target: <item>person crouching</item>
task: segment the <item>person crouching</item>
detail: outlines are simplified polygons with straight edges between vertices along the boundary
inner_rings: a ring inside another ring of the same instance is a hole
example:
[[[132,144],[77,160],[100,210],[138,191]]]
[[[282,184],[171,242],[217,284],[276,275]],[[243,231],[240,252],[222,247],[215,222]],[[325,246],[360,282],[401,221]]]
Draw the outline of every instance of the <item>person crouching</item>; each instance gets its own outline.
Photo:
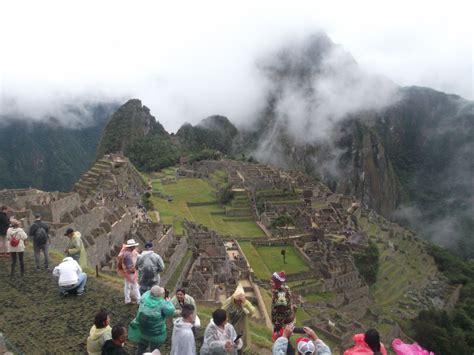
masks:
[[[87,280],[87,274],[83,272],[79,264],[71,257],[66,257],[59,265],[55,267],[53,271],[53,275],[59,278],[58,283],[59,290],[61,294],[65,296],[72,292],[76,292],[77,296],[83,295],[85,288]]]

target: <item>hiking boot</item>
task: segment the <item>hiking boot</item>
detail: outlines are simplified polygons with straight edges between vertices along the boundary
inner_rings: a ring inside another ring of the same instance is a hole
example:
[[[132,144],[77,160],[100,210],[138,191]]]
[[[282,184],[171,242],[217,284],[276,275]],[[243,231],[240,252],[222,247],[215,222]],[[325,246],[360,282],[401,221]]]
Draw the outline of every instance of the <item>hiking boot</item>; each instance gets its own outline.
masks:
[[[78,292],[77,291],[76,296],[80,296],[84,295],[84,291],[82,292]]]

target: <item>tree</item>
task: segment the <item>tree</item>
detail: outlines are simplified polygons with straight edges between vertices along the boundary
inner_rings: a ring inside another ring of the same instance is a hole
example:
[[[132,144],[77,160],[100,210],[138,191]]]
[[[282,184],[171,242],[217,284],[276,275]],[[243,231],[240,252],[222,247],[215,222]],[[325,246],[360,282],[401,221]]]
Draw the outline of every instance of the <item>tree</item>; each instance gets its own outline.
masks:
[[[367,283],[367,284],[371,285],[375,283],[377,279],[377,275],[379,267],[379,252],[377,246],[373,241],[369,240],[369,243],[363,252],[354,253],[354,258],[356,267],[358,268],[359,272]]]
[[[278,216],[271,224],[270,227],[273,228],[280,228],[282,227],[287,228],[290,226],[294,226],[294,220],[290,215],[286,214]]]

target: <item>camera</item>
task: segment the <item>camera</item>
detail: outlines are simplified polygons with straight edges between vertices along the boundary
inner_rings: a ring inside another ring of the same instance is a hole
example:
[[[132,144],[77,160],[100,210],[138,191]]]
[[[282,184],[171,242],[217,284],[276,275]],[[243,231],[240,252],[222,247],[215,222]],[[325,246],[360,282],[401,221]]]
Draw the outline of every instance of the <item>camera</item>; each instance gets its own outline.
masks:
[[[296,327],[293,329],[293,333],[301,334],[305,334],[307,332],[305,332],[303,327]]]

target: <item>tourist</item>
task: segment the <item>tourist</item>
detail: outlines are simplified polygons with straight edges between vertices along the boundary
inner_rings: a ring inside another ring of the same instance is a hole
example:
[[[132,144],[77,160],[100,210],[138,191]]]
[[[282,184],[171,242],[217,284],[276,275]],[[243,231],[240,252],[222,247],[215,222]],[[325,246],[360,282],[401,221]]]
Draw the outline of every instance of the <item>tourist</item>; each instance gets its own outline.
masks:
[[[122,324],[117,324],[112,328],[111,333],[112,338],[108,340],[103,344],[102,351],[102,355],[130,355],[124,349],[125,342],[127,338],[127,328]]]
[[[42,251],[44,258],[44,264],[46,271],[49,267],[49,258],[48,254],[49,244],[49,227],[46,223],[41,220],[41,216],[38,212],[35,216],[35,221],[30,227],[28,235],[32,237],[33,243],[34,255],[36,267],[36,270],[40,270],[40,254]]]
[[[192,305],[188,304],[184,304],[182,308],[181,313],[181,318],[174,320],[173,325],[173,329],[171,343],[171,350],[170,355],[196,355],[196,348],[194,335],[193,328],[194,324],[193,316],[195,309]]]
[[[24,242],[27,238],[27,236],[23,229],[20,226],[20,222],[15,219],[10,220],[11,226],[7,231],[6,236],[7,251],[11,256],[11,278],[14,278],[16,264],[17,262],[17,257],[19,260],[21,276],[25,275],[24,274],[24,256],[25,244]]]
[[[298,354],[302,354],[307,355],[311,354],[322,355],[331,355],[331,351],[329,347],[320,339],[312,329],[308,327],[304,327],[303,329],[307,336],[308,337],[301,337],[297,339],[297,348]],[[273,345],[272,350],[272,355],[286,355],[289,344],[289,339],[293,333],[294,325],[286,325],[283,329],[282,335],[277,339]]]
[[[6,237],[7,231],[10,225],[10,219],[7,213],[9,209],[5,206],[1,206],[0,211],[0,257],[10,256],[7,252],[7,248]]]
[[[159,285],[160,279],[160,273],[164,271],[165,266],[163,260],[160,255],[159,255],[153,251],[153,245],[151,241],[147,241],[144,246],[145,250],[138,256],[136,265],[138,270],[139,280],[139,285],[140,295],[151,289],[154,285]]]
[[[200,328],[201,324],[200,320],[197,314],[197,309],[195,301],[193,297],[185,293],[185,289],[181,289],[176,290],[175,296],[171,300],[175,308],[175,313],[174,311],[173,317],[178,317],[182,316],[181,312],[184,305],[189,305],[193,306],[194,310],[193,315],[193,323],[195,328]]]
[[[242,348],[243,344],[242,340],[238,336],[233,326],[227,322],[227,314],[225,310],[221,309],[217,309],[212,314],[212,318],[205,330],[203,344],[200,351],[200,355],[225,355],[230,354],[237,355],[237,351]]]
[[[240,283],[236,289],[233,295],[224,302],[222,307],[227,313],[227,318],[229,323],[232,324],[235,330],[238,334],[242,334],[243,348],[244,350],[250,344],[250,340],[248,328],[248,323],[247,318],[252,316],[255,314],[256,310],[249,300],[247,300],[245,296],[245,292],[242,285]]]
[[[85,288],[87,280],[87,275],[82,270],[79,264],[71,257],[65,257],[59,265],[55,267],[53,271],[53,275],[59,278],[58,283],[59,290],[61,294],[65,296],[75,291],[78,297],[79,296],[83,295]]]
[[[345,351],[343,355],[373,355],[371,354],[380,355],[387,355],[387,352],[384,346],[380,341],[380,337],[378,331],[375,329],[370,329],[364,334],[362,333],[354,335],[353,338],[355,346]]]
[[[69,239],[69,243],[65,251],[65,255],[69,256],[79,263],[81,267],[87,267],[87,258],[86,253],[83,242],[81,238],[81,234],[79,231],[75,231],[71,228],[68,228],[63,236],[67,236]]]
[[[138,256],[138,252],[135,247],[139,245],[134,239],[129,239],[120,252],[118,256],[117,265],[117,271],[124,279],[124,298],[126,304],[139,303],[141,296],[139,291],[138,282],[138,273],[136,269],[136,265]],[[130,290],[132,291],[132,295],[134,298],[133,302],[130,295]]]
[[[109,324],[110,324],[110,316],[105,310],[101,310],[95,315],[94,324],[91,328],[89,336],[87,339],[87,351],[89,355],[100,355],[102,351],[102,347],[107,340],[111,339],[112,335],[111,334],[112,329]]]
[[[148,347],[152,351],[159,348],[165,341],[167,336],[166,329],[166,319],[172,316],[175,310],[173,304],[168,300],[164,298],[165,289],[159,286],[153,286],[151,290],[144,293],[136,316],[129,326],[128,331],[128,338],[133,341],[138,343],[138,348],[135,354],[140,355],[147,351]]]
[[[281,272],[275,272],[272,274],[271,283],[272,300],[271,311],[272,323],[274,327],[274,331],[273,340],[275,340],[281,330],[285,325],[294,323],[295,315],[294,307],[289,287],[285,283],[286,279],[284,271]]]

